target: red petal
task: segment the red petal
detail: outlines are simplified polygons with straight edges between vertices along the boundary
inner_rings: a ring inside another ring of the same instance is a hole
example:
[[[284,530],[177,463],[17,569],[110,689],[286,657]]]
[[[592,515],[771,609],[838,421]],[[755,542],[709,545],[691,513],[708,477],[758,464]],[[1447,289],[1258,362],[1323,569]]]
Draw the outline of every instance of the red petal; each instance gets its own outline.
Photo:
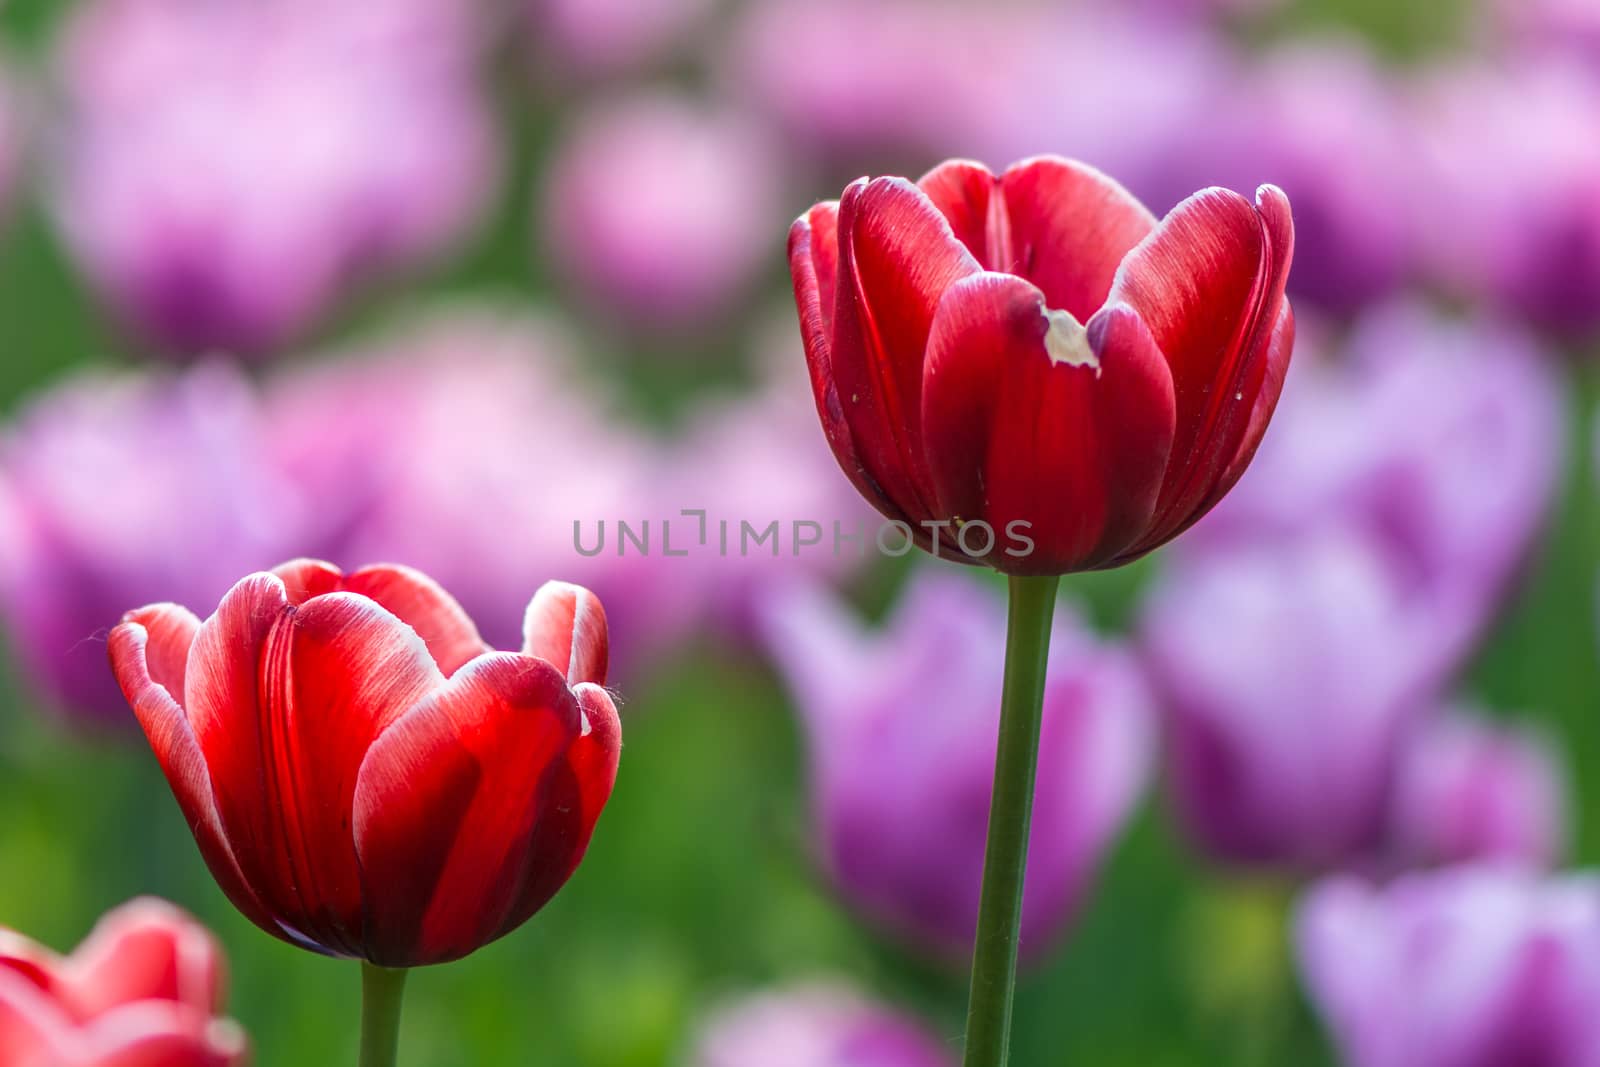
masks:
[[[885,513],[895,514],[880,488],[867,477],[856,454],[834,382],[831,361],[832,332],[838,264],[838,202],[819,203],[794,223],[789,236],[789,259],[803,343],[817,410],[826,438],[842,470],[865,499]]]
[[[605,683],[608,658],[608,634],[605,612],[598,598],[588,589],[570,583],[551,581],[540,588],[530,602],[525,615],[523,654],[540,658],[564,672],[569,685],[584,682]]]
[[[949,222],[954,234],[985,269],[1000,271],[1006,270],[987,258],[991,201],[997,185],[997,178],[981,163],[963,160],[952,160],[941,164],[923,176],[917,184]]]
[[[611,794],[617,774],[621,740],[620,720],[610,694],[600,686],[584,683],[573,689],[583,714],[583,731],[568,751],[564,766],[553,774],[545,809],[527,853],[528,864],[519,877],[521,888],[515,906],[500,930],[501,935],[518,927],[541,908],[568,881],[585,855],[594,827]]]
[[[289,603],[299,605],[316,596],[338,591],[344,587],[345,577],[342,571],[331,563],[309,558],[299,558],[280,565],[269,572],[281,579],[284,584]]]
[[[226,1067],[244,1062],[245,1042],[235,1026],[214,1022],[188,1005],[152,999],[118,1007],[79,1028],[49,995],[15,973],[0,972],[0,1063],[13,1067]]]
[[[72,1045],[79,1051],[65,1061],[64,1067],[228,1067],[245,1063],[247,1048],[243,1035],[233,1024],[214,1020],[183,1005],[157,1001],[146,1001],[116,1009],[77,1032]]]
[[[344,587],[347,591],[370,598],[408,625],[423,639],[441,672],[448,677],[474,658],[491,650],[482,639],[474,623],[457,601],[432,579],[411,568],[394,565],[374,565],[357,570],[345,580]]]
[[[1087,337],[1099,367],[1058,362],[1045,346],[1050,324],[1040,290],[1014,276],[987,273],[957,282],[942,304],[933,331],[924,400],[928,456],[944,513],[989,523],[997,542],[987,562],[1011,574],[1065,573],[1103,564],[1140,535],[1149,521],[1171,443],[1174,418],[1172,384],[1164,361],[1135,316],[1125,309],[1111,309],[1096,318]],[[1007,526],[1025,520],[1036,549],[1025,557],[1008,556]],[[980,530],[968,544],[976,550],[988,538]]]
[[[223,964],[220,946],[206,929],[172,905],[153,898],[139,898],[108,913],[61,968],[60,998],[79,1021],[92,1019],[119,1005],[150,999],[181,1002],[208,1016],[220,1011],[224,997]]]
[[[355,839],[367,892],[367,945],[373,961],[396,967],[441,962],[463,956],[498,936],[521,888],[521,870],[543,857],[526,855],[545,808],[551,769],[565,766],[562,758],[582,729],[578,706],[559,671],[543,660],[499,652],[473,661],[431,697],[418,704],[379,738],[361,767],[354,808]]]
[[[831,355],[834,383],[857,455],[869,479],[881,488],[895,510],[916,522],[935,516],[932,488],[922,451],[921,392],[925,353],[937,303],[953,282],[980,269],[976,260],[956,238],[944,216],[918,188],[897,177],[853,184],[841,200],[839,219],[841,283],[838,288]]]
[[[199,620],[184,608],[164,603],[131,612],[111,632],[108,643],[113,672],[142,727],[209,869],[228,898],[246,917],[268,931],[283,936],[245,880],[223,831],[214,799],[211,777],[188,715],[173,695],[186,679],[180,661],[200,630]]]
[[[72,1067],[70,1058],[73,1036],[71,1023],[48,993],[22,975],[0,968],[0,1064],[46,1067]]]
[[[1253,458],[1279,401],[1291,358],[1295,339],[1295,319],[1291,305],[1285,300],[1269,335],[1265,361],[1266,367],[1243,441],[1219,484],[1192,521],[1196,521],[1235,486]]]
[[[0,972],[9,972],[23,978],[41,990],[53,994],[58,980],[57,976],[64,962],[54,952],[16,931],[0,927]]]
[[[289,602],[298,605],[314,597],[338,591],[352,592],[372,599],[408,625],[423,638],[441,671],[447,676],[474,657],[489,651],[469,616],[445,590],[422,572],[405,566],[380,564],[365,567],[347,576],[331,563],[301,558],[276,568],[272,572],[284,581]]]
[[[1266,221],[1246,199],[1226,190],[1210,188],[1181,203],[1127,260],[1112,291],[1112,301],[1125,301],[1143,318],[1172,368],[1177,398],[1177,431],[1152,530],[1133,552],[1147,551],[1168,540],[1195,519],[1240,452],[1265,378],[1268,333],[1260,328],[1263,314],[1276,323],[1292,247],[1292,229],[1281,193],[1263,191],[1263,206],[1272,217]]]
[[[1117,182],[1092,167],[1059,157],[1046,156],[1024,161],[1008,169],[1000,179],[1008,228],[1005,262],[989,262],[990,269],[1016,274],[1034,283],[1044,294],[1048,307],[1069,311],[1079,322],[1086,322],[1105,304],[1117,272],[1126,255],[1154,230],[1158,221],[1143,204]]]
[[[398,716],[445,681],[428,650],[412,629],[370,599],[343,591],[316,597],[295,608],[289,605],[282,582],[270,575],[255,575],[239,583],[200,630],[190,661],[188,701],[198,740],[209,767],[221,821],[245,878],[290,939],[308,940],[329,951],[358,956],[362,914],[359,879],[351,837],[350,814],[357,770],[373,739]]]

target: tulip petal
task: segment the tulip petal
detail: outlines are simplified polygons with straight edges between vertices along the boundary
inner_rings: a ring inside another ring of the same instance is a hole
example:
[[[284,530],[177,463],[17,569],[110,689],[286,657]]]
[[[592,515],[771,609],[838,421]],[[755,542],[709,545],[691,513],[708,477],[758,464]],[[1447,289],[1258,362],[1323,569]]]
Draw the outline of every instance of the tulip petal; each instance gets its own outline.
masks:
[[[160,604],[130,612],[111,632],[108,643],[113,673],[139,721],[211,873],[229,900],[250,920],[270,932],[281,934],[244,878],[223,831],[206,762],[188,716],[172,693],[182,693],[186,670],[180,663],[202,625],[192,613],[176,605]]]
[[[989,565],[1016,574],[1066,573],[1103,564],[1141,534],[1149,520],[1171,446],[1175,413],[1172,383],[1164,360],[1136,316],[1124,308],[1108,308],[1089,328],[1056,325],[1038,288],[1011,275],[987,273],[960,280],[943,299],[933,330],[924,398],[928,456],[944,513],[988,523],[996,538]],[[1024,557],[1008,556],[1007,526],[1016,521],[1028,521],[1035,549]],[[1077,359],[1049,347],[1053,341],[1078,342]]]
[[[60,969],[60,997],[80,1021],[96,1017],[119,1005],[152,999],[183,1003],[208,1016],[220,1011],[224,998],[223,958],[219,944],[205,928],[168,902],[152,898],[139,898],[107,914]]]
[[[932,487],[922,449],[921,396],[925,350],[939,300],[952,283],[981,269],[979,263],[954,235],[948,221],[921,190],[901,178],[882,178],[848,187],[839,208],[839,274],[831,356],[834,382],[857,456],[870,480],[881,488],[896,510],[916,523],[935,517]]]
[[[448,676],[471,659],[490,650],[459,603],[431,578],[412,568],[392,564],[369,565],[347,576],[332,564],[312,559],[297,559],[273,569],[272,573],[283,580],[290,604],[299,605],[314,597],[343,590],[371,598],[418,633],[427,645],[441,671]]]
[[[283,582],[288,602],[297,606],[316,596],[338,591],[344,587],[345,577],[340,569],[324,561],[307,558],[299,558],[277,566],[270,572]]]
[[[1195,521],[1241,450],[1264,382],[1271,327],[1277,322],[1292,248],[1292,227],[1283,195],[1267,186],[1261,193],[1262,213],[1235,192],[1208,188],[1180,204],[1124,262],[1109,299],[1127,303],[1145,322],[1171,367],[1177,397],[1177,426],[1172,452],[1151,532],[1132,550],[1136,554],[1158,546]]]
[[[77,1051],[64,1062],[75,1067],[188,1067],[228,1067],[244,1063],[248,1049],[243,1034],[230,1022],[213,1020],[184,1005],[158,1001],[145,1001],[115,1009],[72,1035],[70,1046]]]
[[[584,856],[597,821],[610,796],[616,780],[621,741],[620,719],[610,694],[598,685],[583,683],[573,689],[583,715],[583,730],[566,754],[565,766],[553,770],[544,812],[526,853],[526,863],[520,874],[516,903],[498,933],[508,933],[536,913],[572,876]]]
[[[144,1000],[116,1006],[79,1026],[48,992],[21,975],[0,968],[0,1062],[11,1067],[224,1067],[242,1062],[247,1048],[238,1027],[215,1021],[191,1005],[162,1000]]]
[[[948,221],[954,234],[986,270],[1004,271],[987,257],[990,205],[999,179],[982,163],[965,160],[949,160],[937,166],[922,177],[917,184]]]
[[[1265,360],[1265,372],[1251,412],[1249,424],[1239,449],[1216,489],[1200,509],[1200,516],[1211,509],[1239,480],[1253,458],[1280,399],[1293,348],[1295,336],[1295,319],[1291,305],[1285,299],[1269,337]]]
[[[608,635],[606,617],[599,599],[588,589],[571,583],[551,581],[540,588],[530,602],[525,615],[523,654],[543,659],[564,673],[569,684],[584,682],[605,683],[608,657]]]
[[[411,568],[397,565],[375,565],[360,569],[345,579],[344,590],[372,599],[411,628],[423,639],[441,672],[448,678],[469,661],[491,650],[481,637],[474,623],[457,601],[431,578]]]
[[[838,463],[855,488],[872,504],[885,514],[893,514],[893,506],[862,469],[843,414],[832,372],[831,341],[838,267],[838,202],[819,203],[791,227],[788,247],[791,272],[805,353],[817,411],[827,440]]]
[[[526,851],[545,813],[551,769],[566,766],[563,758],[582,728],[579,707],[560,672],[542,659],[497,652],[474,661],[391,726],[372,747],[360,769],[354,804],[354,831],[362,878],[369,887],[365,942],[373,962],[393,966],[441,962],[464,955],[495,937],[515,905]]]
[[[281,579],[262,573],[239,582],[200,630],[188,666],[188,707],[209,770],[220,817],[242,872],[289,939],[309,941],[330,952],[359,955],[362,912],[359,877],[351,838],[350,813],[357,771],[373,739],[393,720],[445,681],[424,643],[411,628],[370,599],[346,592],[327,593],[293,607]]]
[[[1000,189],[1006,209],[1006,263],[988,262],[989,269],[1017,274],[1042,289],[1048,307],[1067,311],[1084,323],[1105,304],[1119,268],[1126,256],[1157,227],[1157,220],[1143,204],[1116,181],[1091,166],[1054,156],[1043,156],[1017,163],[1000,176]]]

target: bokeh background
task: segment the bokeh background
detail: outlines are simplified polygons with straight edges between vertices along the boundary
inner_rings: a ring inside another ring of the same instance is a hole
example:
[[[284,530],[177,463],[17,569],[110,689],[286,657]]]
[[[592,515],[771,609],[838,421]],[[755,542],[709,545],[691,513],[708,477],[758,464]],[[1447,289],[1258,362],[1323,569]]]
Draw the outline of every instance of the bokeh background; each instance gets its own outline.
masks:
[[[414,976],[401,1041],[405,1063],[614,1067],[927,1067],[955,1061],[965,1001],[959,953],[975,898],[1000,670],[1000,585],[929,559],[791,549],[793,522],[865,521],[816,428],[789,299],[783,245],[789,220],[861,173],[917,174],[950,154],[1003,164],[1044,151],[1103,167],[1161,212],[1203,185],[1281,184],[1296,207],[1299,349],[1278,420],[1237,493],[1180,544],[1121,572],[1066,580],[1049,699],[1014,1058],[1019,1065],[1586,1065],[1600,1062],[1600,889],[1579,872],[1600,858],[1600,653],[1595,631],[1600,522],[1591,428],[1600,388],[1600,6],[1589,0],[1073,0],[970,4],[882,0],[382,0],[7,0],[0,16],[0,921],[66,949],[111,905],[150,892],[192,909],[226,942],[234,977],[231,1004],[266,1067],[354,1059],[357,971],[263,937],[216,890],[104,663],[106,631],[126,608],[172,598],[206,614],[236,577],[298,555],[418,565],[463,599],[487,637],[508,648],[530,592],[549,576],[591,583],[607,601],[626,724],[622,773],[587,860],[566,890],[524,929],[463,962]],[[661,523],[684,545],[683,508],[784,530],[780,557],[666,556]],[[652,553],[616,553],[616,521],[653,525]]]

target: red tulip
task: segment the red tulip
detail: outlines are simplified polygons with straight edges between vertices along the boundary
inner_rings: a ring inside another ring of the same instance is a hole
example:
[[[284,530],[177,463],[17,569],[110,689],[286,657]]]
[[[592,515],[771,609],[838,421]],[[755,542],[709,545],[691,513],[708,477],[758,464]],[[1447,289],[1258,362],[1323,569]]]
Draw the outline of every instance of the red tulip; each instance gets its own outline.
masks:
[[[899,178],[861,179],[837,201],[818,204],[792,226],[789,245],[792,276],[819,415],[838,460],[862,494],[886,515],[909,525],[923,548],[1018,575],[1056,574],[1122,565],[1174,538],[1218,502],[1248,466],[1276,403],[1293,344],[1293,315],[1283,294],[1294,242],[1288,201],[1273,185],[1259,190],[1255,204],[1225,189],[1202,190],[1159,222],[1121,186],[1090,167],[1060,158],[1040,157],[1016,164],[997,178],[978,163],[947,161],[915,184]]]
[[[324,562],[298,561],[241,579],[204,624],[182,606],[159,604],[128,613],[109,637],[112,666],[151,743],[213,875],[236,906],[265,931],[310,949],[395,968],[457,959],[519,926],[552,897],[576,869],[614,782],[620,745],[619,719],[606,689],[607,631],[601,603],[585,589],[560,583],[545,584],[527,608],[521,654],[492,652],[457,603],[430,579],[410,569],[377,565],[346,575]]]
[[[205,929],[179,910],[157,899],[139,899],[110,912],[71,956],[63,958],[14,931],[0,928],[0,1063],[10,1067],[228,1067],[245,1060],[245,1041],[235,1025],[216,1018],[223,1000],[223,963],[219,946]]]

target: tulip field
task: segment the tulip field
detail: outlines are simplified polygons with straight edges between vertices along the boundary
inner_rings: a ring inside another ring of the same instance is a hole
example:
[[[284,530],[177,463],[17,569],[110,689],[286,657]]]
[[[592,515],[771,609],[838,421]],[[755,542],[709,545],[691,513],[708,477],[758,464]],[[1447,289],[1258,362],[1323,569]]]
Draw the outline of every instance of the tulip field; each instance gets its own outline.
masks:
[[[0,8],[0,1067],[1598,1067],[1600,1024],[1600,7],[1596,0],[381,0],[7,0]]]

